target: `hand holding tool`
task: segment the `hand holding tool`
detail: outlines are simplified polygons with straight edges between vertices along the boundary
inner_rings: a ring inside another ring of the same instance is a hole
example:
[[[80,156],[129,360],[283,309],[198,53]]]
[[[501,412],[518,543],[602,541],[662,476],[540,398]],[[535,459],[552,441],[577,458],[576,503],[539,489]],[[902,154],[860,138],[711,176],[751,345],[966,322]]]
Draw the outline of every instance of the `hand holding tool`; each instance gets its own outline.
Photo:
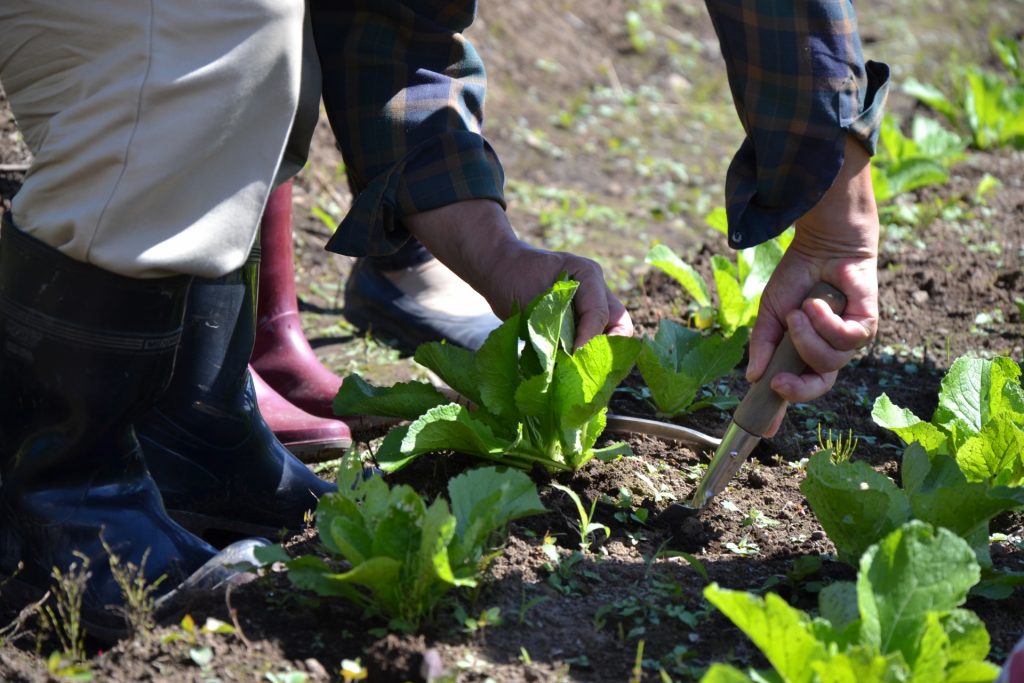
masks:
[[[787,331],[783,336],[762,376],[752,385],[737,408],[705,475],[700,482],[689,505],[675,503],[661,515],[669,522],[682,516],[688,516],[703,509],[712,498],[720,493],[737,472],[751,452],[771,426],[776,415],[785,404],[785,400],[771,389],[771,380],[780,373],[802,374],[808,367],[794,347]],[[838,289],[820,281],[812,289],[807,299],[823,299],[837,315],[841,315],[847,303],[846,298]]]

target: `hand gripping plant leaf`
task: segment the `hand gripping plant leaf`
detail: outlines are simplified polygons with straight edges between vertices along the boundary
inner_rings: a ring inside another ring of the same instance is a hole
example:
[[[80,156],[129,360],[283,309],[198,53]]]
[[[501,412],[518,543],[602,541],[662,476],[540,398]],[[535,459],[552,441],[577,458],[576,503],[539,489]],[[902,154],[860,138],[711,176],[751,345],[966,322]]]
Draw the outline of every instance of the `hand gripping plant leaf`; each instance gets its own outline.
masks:
[[[415,360],[433,371],[457,392],[474,404],[475,409],[453,402],[428,384],[416,382],[398,384],[388,388],[373,387],[356,375],[346,378],[334,402],[335,413],[391,416],[412,420],[411,424],[390,430],[375,457],[384,471],[396,471],[421,454],[451,449],[527,470],[537,463],[551,471],[577,470],[597,454],[629,451],[621,442],[601,449],[593,448],[604,427],[610,394],[632,369],[641,343],[635,338],[599,335],[572,354],[575,331],[572,299],[579,283],[563,279],[496,329],[476,353],[442,343],[427,343],[416,349]]]
[[[545,512],[533,483],[525,473],[489,467],[473,470],[453,478],[448,485],[450,505],[441,497],[429,505],[411,488],[402,484],[390,489],[380,476],[364,479],[362,465],[354,455],[344,457],[339,472],[339,492],[321,497],[315,517],[322,544],[329,554],[350,564],[348,571],[339,571],[317,556],[304,556],[288,561],[289,578],[298,586],[321,594],[345,597],[394,619],[395,626],[415,631],[423,617],[430,615],[441,598],[453,587],[474,586],[491,556],[492,545],[503,534],[509,522],[525,516]]]
[[[748,635],[774,668],[774,675],[756,672],[747,673],[728,665],[713,665],[701,683],[734,683],[775,680],[785,683],[885,683],[897,681],[968,681],[981,683],[994,680],[1000,669],[986,660],[991,645],[986,627],[974,613],[961,608],[972,585],[978,581],[979,569],[969,546],[950,532],[912,521],[886,536],[867,550],[861,560],[856,582],[837,582],[825,588],[819,595],[820,616],[814,619],[771,592],[765,596],[723,589],[714,584],[705,589],[705,597]]]
[[[875,401],[872,416],[876,424],[893,431],[906,443],[917,442],[931,454],[939,453],[953,455],[969,481],[1016,486],[1024,484],[1024,390],[1020,382],[1021,368],[1012,360],[1003,356],[990,360],[962,357],[955,361],[942,381],[937,407],[930,422],[925,422],[909,410],[896,407],[884,393]]]

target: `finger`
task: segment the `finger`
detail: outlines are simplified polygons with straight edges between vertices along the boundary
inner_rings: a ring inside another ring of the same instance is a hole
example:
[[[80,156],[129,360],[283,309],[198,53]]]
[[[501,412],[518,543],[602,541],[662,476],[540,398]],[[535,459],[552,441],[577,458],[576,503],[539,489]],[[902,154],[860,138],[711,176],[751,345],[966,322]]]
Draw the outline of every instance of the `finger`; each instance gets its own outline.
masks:
[[[801,309],[809,320],[816,333],[820,336],[833,348],[839,351],[855,351],[865,346],[873,338],[876,325],[875,319],[862,316],[851,316],[843,317],[835,314],[825,302],[817,299],[805,301]]]
[[[576,337],[574,343],[574,350],[580,348],[595,336],[603,333],[609,324],[610,316],[609,303],[603,278],[596,264],[591,268],[586,268],[574,275],[575,279],[580,283],[575,296],[574,303],[577,319]]]
[[[845,365],[854,355],[853,351],[838,349],[831,345],[819,332],[801,308],[800,310],[791,311],[786,318],[790,338],[796,351],[810,369],[817,374],[836,371]]]
[[[762,311],[757,318],[751,333],[748,353],[749,359],[746,371],[746,381],[753,383],[761,377],[784,333],[784,329],[776,317],[768,311]]]
[[[808,373],[797,375],[790,373],[780,373],[772,379],[771,388],[784,399],[791,403],[806,402],[814,400],[830,391],[835,382],[838,375],[837,370],[820,374],[816,373]]]
[[[762,436],[766,438],[769,438],[775,435],[784,419],[788,403],[783,403],[778,410],[766,432]]]
[[[609,319],[604,332],[609,335],[626,336],[633,336],[634,332],[634,326],[630,316],[624,305],[606,287],[609,315]]]

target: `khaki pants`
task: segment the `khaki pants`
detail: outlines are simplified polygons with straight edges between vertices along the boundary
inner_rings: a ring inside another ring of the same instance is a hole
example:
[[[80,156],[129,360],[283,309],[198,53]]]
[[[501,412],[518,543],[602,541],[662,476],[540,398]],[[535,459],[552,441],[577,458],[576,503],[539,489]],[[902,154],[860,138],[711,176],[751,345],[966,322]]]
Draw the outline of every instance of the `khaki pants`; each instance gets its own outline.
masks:
[[[20,129],[35,158],[20,191],[13,200],[12,214],[17,227],[75,259],[129,277],[157,277],[181,273],[214,278],[240,267],[247,257],[295,115],[300,88],[304,8],[302,0],[3,0],[0,4],[0,77]]]

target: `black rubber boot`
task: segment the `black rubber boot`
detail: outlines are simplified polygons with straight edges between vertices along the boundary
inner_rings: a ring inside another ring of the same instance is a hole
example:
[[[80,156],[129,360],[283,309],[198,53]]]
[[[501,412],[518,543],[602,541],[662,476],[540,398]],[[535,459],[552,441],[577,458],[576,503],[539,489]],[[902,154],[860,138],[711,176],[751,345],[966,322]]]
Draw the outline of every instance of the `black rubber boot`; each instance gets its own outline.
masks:
[[[260,415],[248,365],[255,335],[258,252],[238,271],[214,280],[196,279],[193,283],[186,308],[184,328],[172,384],[158,405],[135,424],[150,469],[172,517],[197,534],[216,542],[240,535],[268,535],[301,529],[307,512],[315,507],[320,496],[337,488],[318,477],[280,443]]]
[[[124,635],[124,622],[116,607],[125,604],[110,569],[107,548],[123,562],[142,567],[149,582],[164,576],[160,606],[168,608],[192,591],[210,589],[247,577],[228,565],[253,560],[251,551],[260,541],[243,542],[221,553],[171,520],[148,473],[131,425],[134,417],[154,403],[170,379],[190,279],[140,280],[122,277],[73,260],[13,227],[6,215],[0,239],[0,551],[0,572],[15,579],[3,591],[8,599],[14,586],[25,600],[37,597],[51,586],[54,567],[64,572],[84,554],[92,571],[83,600],[82,622],[89,634],[107,640]]]

